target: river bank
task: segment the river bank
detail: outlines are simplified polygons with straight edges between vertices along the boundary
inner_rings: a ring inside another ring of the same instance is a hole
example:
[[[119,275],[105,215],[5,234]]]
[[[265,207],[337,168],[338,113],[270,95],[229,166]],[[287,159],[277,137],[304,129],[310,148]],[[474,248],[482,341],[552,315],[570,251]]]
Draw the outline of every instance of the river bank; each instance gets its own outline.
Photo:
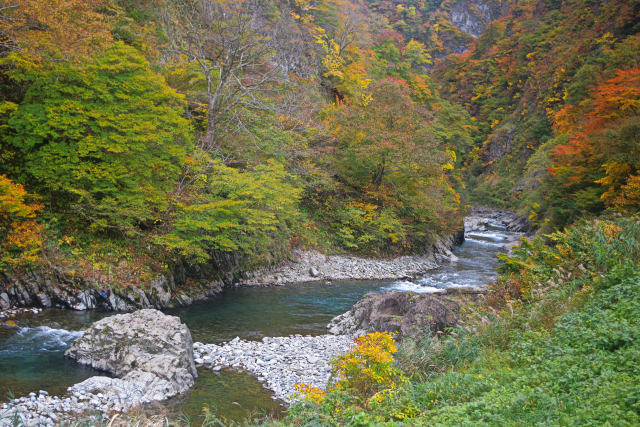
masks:
[[[330,359],[344,353],[353,345],[353,336],[325,334],[316,336],[302,336],[266,337],[261,341],[254,341],[235,339],[222,345],[194,343],[194,353],[196,365],[218,371],[225,368],[247,371],[256,377],[268,389],[273,392],[273,398],[290,403],[296,399],[295,385],[304,383],[325,390],[331,375]]]
[[[462,233],[457,234],[436,243],[421,255],[382,259],[334,255],[325,255],[316,251],[293,250],[290,257],[293,261],[284,262],[277,268],[266,268],[247,273],[242,281],[226,284],[222,281],[201,281],[184,286],[184,280],[176,281],[173,276],[157,275],[145,288],[105,288],[85,280],[79,279],[56,267],[28,271],[18,276],[0,275],[0,320],[6,310],[21,308],[61,308],[81,311],[97,309],[116,312],[123,312],[147,308],[163,309],[186,306],[217,296],[225,286],[268,286],[317,281],[354,280],[391,280],[416,278],[444,263],[457,260],[450,250],[463,241]]]
[[[464,221],[464,226],[461,231],[441,240],[426,250],[424,254],[398,257],[390,259],[379,259],[340,255],[326,255],[316,251],[293,250],[292,261],[286,262],[276,268],[264,269],[247,274],[240,284],[250,286],[283,285],[302,282],[346,280],[413,280],[420,279],[428,272],[445,263],[458,261],[458,257],[451,251],[454,247],[462,244],[465,239],[465,233],[482,232],[492,228],[498,228],[508,232],[525,234],[531,231],[531,227],[527,220],[512,212],[474,206],[471,213]]]
[[[450,250],[462,241],[459,236],[453,236],[436,243],[424,255],[405,256],[389,259],[380,259],[338,255],[325,255],[316,251],[294,250],[292,254],[293,261],[286,262],[276,269],[264,269],[248,274],[246,278],[240,282],[241,285],[250,286],[286,285],[294,283],[318,281],[355,280],[386,280],[413,279],[421,277],[424,273],[435,268],[444,263],[454,261],[458,258]]]
[[[177,281],[173,276],[158,275],[144,288],[111,288],[98,285],[54,266],[36,270],[30,270],[17,275],[8,276],[0,272],[0,312],[10,309],[21,308],[59,308],[80,311],[96,309],[117,312],[124,312],[144,308],[166,308],[178,306],[184,306],[213,297],[221,291],[224,285],[223,281],[201,281],[193,283],[189,286],[184,286],[184,280]]]
[[[464,241],[465,233],[486,231],[489,226],[497,226],[509,232],[526,233],[532,230],[526,219],[511,212],[477,207],[465,218],[463,230],[439,241],[428,248],[421,254],[385,259],[345,255],[328,255],[312,250],[293,249],[289,260],[276,267],[268,267],[245,273],[244,278],[234,283],[220,280],[202,280],[189,282],[189,286],[185,286],[186,279],[181,272],[179,279],[171,275],[157,275],[145,288],[108,288],[79,278],[54,266],[44,269],[28,271],[18,276],[9,276],[0,273],[0,319],[6,310],[20,308],[59,308],[75,310],[92,310],[97,309],[116,312],[122,312],[147,308],[163,309],[187,306],[216,296],[227,286],[267,286],[319,281],[358,280],[414,280],[443,264],[457,261],[452,249]]]

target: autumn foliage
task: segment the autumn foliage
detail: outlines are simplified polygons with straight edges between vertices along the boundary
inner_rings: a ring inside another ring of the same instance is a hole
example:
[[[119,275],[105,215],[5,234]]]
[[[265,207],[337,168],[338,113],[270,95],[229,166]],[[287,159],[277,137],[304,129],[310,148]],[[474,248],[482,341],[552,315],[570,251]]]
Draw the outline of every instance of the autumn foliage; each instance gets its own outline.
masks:
[[[640,208],[639,189],[640,176],[640,69],[636,67],[626,70],[618,70],[615,76],[597,85],[592,92],[592,96],[576,106],[567,106],[556,114],[556,128],[570,135],[568,143],[559,145],[553,153],[552,178],[563,184],[569,196],[575,198],[581,208],[588,208],[593,201],[579,199],[587,188],[593,188],[607,207],[630,212],[637,212]]]
[[[394,366],[393,355],[397,350],[393,334],[386,332],[374,332],[356,338],[354,348],[349,352],[335,360],[334,368],[337,381],[335,387],[340,390],[346,390],[361,398],[367,399],[383,389],[394,388],[405,380],[398,369]]]
[[[459,209],[459,196],[450,184],[446,169],[455,162],[435,134],[433,124],[435,114],[411,98],[412,91],[405,82],[396,78],[390,78],[374,83],[370,89],[371,99],[365,103],[353,101],[337,105],[330,111],[327,121],[336,138],[333,154],[328,157],[331,167],[338,175],[344,191],[360,203],[347,203],[345,215],[336,225],[337,236],[341,236],[343,245],[358,248],[377,247],[379,251],[396,246],[416,248],[427,243],[437,235],[455,227],[456,213]]]
[[[348,393],[366,405],[371,404],[375,405],[380,398],[386,397],[396,388],[407,380],[394,365],[394,354],[398,352],[393,332],[373,332],[355,338],[353,347],[346,353],[332,360],[332,381],[328,388],[328,393],[332,394],[337,392]],[[309,402],[316,404],[321,403],[327,396],[327,392],[306,384],[296,384],[296,391]]]
[[[80,58],[107,46],[112,42],[111,25],[107,16],[102,13],[109,5],[109,0],[49,0],[43,1],[18,0],[4,3],[0,14],[0,43],[7,51],[17,51],[31,61],[39,62],[54,59],[72,60]]]
[[[293,245],[379,256],[426,252],[436,241],[458,230],[469,202],[516,204],[536,221],[554,228],[606,209],[636,213],[640,197],[640,156],[638,152],[639,32],[637,0],[608,2],[537,0],[516,2],[488,1],[486,10],[454,0],[399,0],[395,1],[307,0],[286,1],[170,0],[120,1],[102,0],[14,1],[0,8],[0,169],[11,204],[23,209],[17,217],[6,214],[5,250],[32,259],[40,230],[62,263],[97,252],[94,268],[107,273],[117,258],[150,275],[183,266],[194,273],[204,266],[233,281],[252,265],[281,262]],[[478,24],[477,29],[453,23],[463,7]],[[42,204],[41,229],[34,217],[39,208],[26,193]]]
[[[624,105],[613,100],[617,97],[634,97],[621,88],[634,86],[624,75],[616,76],[618,69],[625,73],[639,65],[637,53],[640,47],[638,1],[570,1],[527,0],[518,2],[502,2],[500,17],[489,24],[483,34],[474,41],[466,52],[452,55],[436,63],[433,75],[440,84],[443,95],[463,105],[475,119],[479,132],[475,148],[465,159],[468,184],[474,187],[473,196],[480,203],[492,203],[517,207],[537,223],[551,228],[569,223],[581,215],[598,213],[606,206],[614,206],[613,197],[601,199],[593,182],[576,187],[569,197],[565,197],[565,184],[576,184],[577,170],[563,172],[556,169],[558,182],[547,182],[548,171],[554,161],[549,156],[557,145],[565,145],[564,136],[593,131],[604,123],[592,115],[603,115],[603,121],[610,122],[615,118],[609,114],[620,107],[619,115],[631,114]],[[581,173],[593,181],[603,178],[606,174],[601,164],[592,163]],[[608,88],[602,86],[606,80],[620,78],[618,83],[611,81]],[[617,181],[614,185],[614,192],[626,184]],[[576,121],[586,128],[579,130],[573,127]],[[586,114],[590,115],[591,124],[583,122]],[[609,97],[604,94],[610,89],[617,93]],[[570,167],[577,167],[580,162],[578,158]],[[563,167],[564,162],[559,161],[555,166]]]
[[[21,267],[36,262],[42,241],[42,225],[36,221],[36,216],[43,206],[38,203],[30,201],[30,197],[22,185],[15,184],[4,175],[0,175],[0,268],[15,267]]]

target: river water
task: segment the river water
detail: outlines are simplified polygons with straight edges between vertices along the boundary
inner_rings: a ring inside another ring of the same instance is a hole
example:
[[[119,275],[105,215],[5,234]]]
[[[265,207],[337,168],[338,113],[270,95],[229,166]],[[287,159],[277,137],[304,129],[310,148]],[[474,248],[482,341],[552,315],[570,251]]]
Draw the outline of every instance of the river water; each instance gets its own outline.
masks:
[[[179,309],[167,310],[169,314],[177,315],[189,326],[194,340],[206,343],[220,343],[237,337],[257,340],[267,336],[280,336],[293,334],[314,335],[326,333],[326,325],[331,318],[346,311],[367,292],[401,291],[428,292],[447,287],[484,285],[495,279],[496,254],[520,236],[506,231],[499,224],[494,224],[486,232],[467,232],[465,243],[453,251],[459,260],[430,271],[419,281],[341,281],[328,285],[317,283],[298,284],[284,287],[250,288],[243,287],[227,289],[213,300]],[[47,390],[52,395],[63,395],[67,387],[91,376],[104,374],[64,359],[63,353],[85,328],[98,319],[114,314],[94,311],[80,312],[51,309],[35,315],[26,314],[16,319],[16,325],[0,325],[0,402],[27,394],[32,391]],[[158,406],[171,415],[186,414],[196,425],[205,405],[222,417],[236,421],[261,413],[277,414],[281,409],[280,402],[275,401],[256,379],[246,374],[229,371],[216,373],[201,368],[196,386],[188,394],[146,409],[152,412],[158,411]]]

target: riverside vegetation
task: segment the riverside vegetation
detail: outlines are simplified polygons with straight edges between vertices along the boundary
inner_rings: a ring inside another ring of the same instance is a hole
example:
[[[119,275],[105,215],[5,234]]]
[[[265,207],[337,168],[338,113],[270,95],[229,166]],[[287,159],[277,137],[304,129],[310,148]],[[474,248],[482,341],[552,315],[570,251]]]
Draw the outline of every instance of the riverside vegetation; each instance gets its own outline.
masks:
[[[46,1],[14,0],[0,5],[0,307],[15,305],[6,291],[25,276],[54,277],[64,282],[66,292],[122,290],[171,301],[163,282],[182,298],[189,289],[207,295],[209,283],[238,283],[252,271],[280,267],[295,249],[307,253],[385,257],[427,254],[460,229],[471,203],[514,209],[538,228],[539,236],[501,257],[500,276],[487,293],[485,305],[464,316],[465,322],[442,334],[398,341],[384,332],[361,337],[352,351],[334,361],[333,382],[323,391],[307,383],[298,386],[302,401],[291,406],[283,419],[260,422],[275,425],[471,424],[639,425],[640,302],[638,298],[640,247],[640,0],[441,0],[66,0]]]
[[[0,263],[10,277],[19,277],[25,270],[54,267],[74,285],[101,288],[144,288],[159,275],[175,280],[178,288],[188,289],[198,282],[234,282],[255,268],[278,265],[296,247],[387,257],[424,251],[459,228],[470,201],[511,206],[546,231],[607,210],[632,214],[638,210],[638,45],[638,3],[529,0],[517,4],[487,1],[478,9],[467,2],[310,0],[197,1],[193,0],[71,0],[39,3],[17,0],[0,9],[1,62]]]
[[[398,353],[389,335],[370,335],[346,356],[336,360],[334,369],[339,381],[324,395],[308,389],[306,401],[293,406],[285,420],[276,425],[518,425],[604,425],[637,425],[640,421],[638,386],[640,377],[635,361],[640,353],[640,300],[638,296],[640,247],[640,224],[637,220],[617,219],[582,223],[564,231],[538,238],[517,248],[513,256],[504,256],[500,279],[490,287],[487,311],[475,313],[478,317],[454,329],[445,337],[425,335],[422,339],[402,342]]]

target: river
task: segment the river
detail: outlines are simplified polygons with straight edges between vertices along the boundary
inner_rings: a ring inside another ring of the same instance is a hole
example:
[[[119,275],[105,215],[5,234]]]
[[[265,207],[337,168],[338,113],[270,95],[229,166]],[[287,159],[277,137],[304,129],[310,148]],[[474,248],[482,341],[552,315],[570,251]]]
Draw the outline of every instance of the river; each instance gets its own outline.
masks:
[[[491,224],[487,231],[467,233],[465,243],[453,250],[459,260],[430,271],[419,281],[343,281],[330,284],[310,283],[279,287],[251,288],[243,287],[226,289],[213,300],[179,309],[167,310],[169,314],[177,315],[189,326],[194,340],[206,343],[220,343],[238,337],[246,339],[260,339],[266,336],[280,336],[293,334],[316,335],[326,333],[326,325],[331,318],[346,311],[367,292],[403,291],[428,292],[441,288],[484,285],[496,278],[497,255],[507,244],[517,239],[520,235],[508,232],[499,224]],[[23,396],[32,391],[46,390],[52,395],[63,395],[67,387],[91,376],[103,374],[64,359],[63,354],[73,340],[82,334],[82,330],[97,320],[114,313],[93,311],[81,312],[50,309],[37,314],[25,314],[16,319],[16,325],[0,325],[0,402],[6,401],[12,396]],[[242,420],[248,416],[263,413],[278,414],[282,407],[256,379],[247,374],[228,371],[217,373],[201,369],[196,386],[185,395],[145,409],[156,413],[160,408],[172,416],[185,413],[196,424],[205,404],[220,416],[232,420]]]

